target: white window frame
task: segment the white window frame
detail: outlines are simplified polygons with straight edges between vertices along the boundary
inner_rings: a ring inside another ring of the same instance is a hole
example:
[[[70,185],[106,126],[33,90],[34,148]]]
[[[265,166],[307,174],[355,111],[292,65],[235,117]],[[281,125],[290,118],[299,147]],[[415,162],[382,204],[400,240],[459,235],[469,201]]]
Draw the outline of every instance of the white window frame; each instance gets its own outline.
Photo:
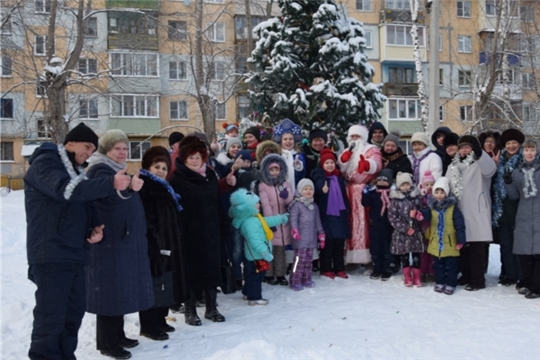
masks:
[[[79,103],[79,117],[80,119],[89,120],[98,120],[99,118],[99,108],[98,106],[99,104],[97,99],[90,99],[86,100],[80,100]],[[83,115],[83,112],[86,112],[86,115]]]
[[[457,17],[460,18],[471,18],[472,16],[472,10],[471,1],[464,1],[458,0],[457,3]]]
[[[188,102],[184,100],[180,100],[178,101],[170,101],[169,104],[169,112],[170,120],[183,121],[187,121],[189,116],[189,111]],[[182,104],[185,110],[184,114],[179,113],[181,109],[180,105]],[[173,103],[176,108],[176,116],[173,116]],[[184,115],[185,114],[185,116],[181,116]]]
[[[399,25],[393,24],[391,25],[386,25],[386,36],[385,43],[390,46],[394,46],[413,47],[413,42],[412,37],[410,33],[412,26],[408,25]],[[419,46],[424,48],[425,44],[425,27],[418,27],[417,29],[419,36]],[[393,33],[394,42],[390,42],[390,33]],[[400,43],[399,38],[403,35],[401,39],[404,43]]]
[[[531,104],[523,104],[522,107],[522,114],[521,119],[522,121],[527,122],[537,121],[537,115],[535,107]]]
[[[10,14],[2,17],[3,26],[0,29],[0,33],[3,37],[4,36],[12,35],[12,18],[11,14]],[[4,21],[4,19],[6,19],[5,22]]]
[[[385,0],[385,7],[386,9],[403,10],[410,10],[410,0]]]
[[[111,70],[111,74],[114,76],[121,77],[127,76],[132,77],[159,77],[159,57],[157,53],[130,53],[116,52],[114,53],[110,53],[109,66]],[[138,62],[141,57],[144,57],[144,74],[141,74]],[[117,56],[119,56],[121,66],[116,68],[112,66]],[[154,67],[151,67],[152,62],[151,57],[154,57]],[[155,74],[149,74],[154,70]]]
[[[168,23],[168,40],[177,41],[183,41],[187,40],[187,23],[186,21],[174,20],[169,20]],[[174,23],[175,24],[183,24],[184,29],[180,29],[179,27],[174,27],[170,25]]]
[[[211,69],[210,74],[212,77],[212,81],[221,81],[225,79],[226,77],[226,69],[225,62],[221,61],[215,61],[212,65],[213,69]]]
[[[536,75],[533,73],[522,73],[522,88],[527,89],[534,89],[536,86],[536,80],[534,75]]]
[[[1,115],[5,115],[5,111],[1,110],[0,111],[0,119],[3,120],[13,120],[14,118],[15,107],[14,106],[14,99],[12,98],[4,98],[0,99],[0,108],[2,102],[6,102],[10,101],[11,103],[11,117],[3,116]]]
[[[170,60],[169,63],[169,80],[187,80],[187,62],[185,61],[174,61]],[[176,72],[176,77],[171,77],[171,69],[174,68],[175,74]],[[183,74],[182,78],[181,74]]]
[[[85,37],[89,37],[93,38],[98,37],[98,21],[97,17],[89,17],[85,26]],[[91,22],[95,24],[95,26],[91,26]],[[94,32],[94,34],[90,34],[90,30]]]
[[[217,104],[216,105],[215,114],[216,120],[226,120],[227,118],[226,103],[219,103]]]
[[[463,87],[470,87],[472,84],[472,71],[470,70],[458,70],[458,86]]]
[[[0,141],[0,162],[14,162],[14,142],[12,141]],[[6,151],[6,147],[10,147],[9,151]]]
[[[144,141],[132,140],[134,141],[129,141],[128,158],[129,161],[141,161],[145,153],[152,145],[150,141]],[[135,155],[139,155],[136,158],[133,153],[134,151],[138,152]]]
[[[440,105],[439,112],[439,122],[444,122],[445,120],[445,115],[444,106],[442,105]]]
[[[35,0],[35,13],[39,13],[48,14],[50,13],[51,1],[49,0]]]
[[[460,105],[460,120],[464,122],[469,122],[473,121],[472,116],[472,105]]]
[[[13,68],[13,63],[12,58],[8,55],[4,55],[0,56],[0,77],[12,78]],[[9,65],[10,66],[5,66],[6,61]],[[5,70],[3,69],[8,69],[7,74]]]
[[[472,40],[471,36],[462,35],[458,35],[458,52],[461,53],[472,53]]]
[[[159,95],[143,94],[113,94],[110,99],[110,111],[111,117],[118,118],[159,118]],[[144,114],[140,114],[140,110],[141,100],[144,107]],[[149,107],[154,104],[155,106],[155,114],[147,114],[152,111],[152,108]],[[115,108],[115,101],[119,106],[120,113],[119,115]],[[131,106],[127,105],[131,104]]]
[[[420,115],[421,109],[420,99],[416,98],[391,98],[387,100],[388,102],[387,106],[388,112],[388,121],[416,121],[420,119]],[[397,117],[392,117],[392,103],[395,102],[397,106],[396,109],[396,113]],[[410,110],[409,104],[415,102],[415,108],[413,116],[410,116]],[[400,116],[400,104],[405,104],[405,116]]]
[[[43,139],[49,139],[51,136],[51,128],[47,129],[47,125],[44,119],[43,118],[40,118],[36,119],[36,129],[37,137]]]
[[[224,2],[224,0],[205,0],[206,3],[221,4],[225,3]]]
[[[34,55],[37,56],[46,56],[47,50],[48,40],[48,36],[46,35],[35,35],[34,40]],[[42,42],[43,52],[38,52],[38,41]]]
[[[225,23],[221,22],[214,22],[216,23],[211,23],[207,24],[206,28],[206,32],[208,40],[214,42],[225,42],[226,37],[225,30]],[[219,28],[221,28],[221,37],[218,38],[219,33]]]
[[[98,66],[97,59],[87,58],[80,58],[79,61],[78,66],[78,70],[81,76],[92,76],[97,74],[98,72]],[[95,64],[95,72],[90,72],[90,70],[91,64]],[[81,71],[81,62],[84,62],[85,72]]]
[[[366,49],[372,49],[373,47],[373,42],[372,44],[373,38],[373,31],[371,30],[365,30],[365,34],[364,38],[366,39]]]
[[[372,0],[357,0],[355,1],[356,5],[356,11],[367,12],[371,12],[372,10]]]
[[[36,84],[35,94],[37,98],[47,98],[46,87],[46,82],[41,81],[37,81]]]
[[[517,69],[512,67],[513,68],[508,68],[509,80],[508,84],[516,84],[518,80],[518,74],[519,74]],[[497,78],[496,83],[501,84],[504,82],[503,75],[502,71],[500,69],[497,74]]]
[[[495,16],[497,15],[497,11],[496,0],[485,0],[485,15],[488,16]]]

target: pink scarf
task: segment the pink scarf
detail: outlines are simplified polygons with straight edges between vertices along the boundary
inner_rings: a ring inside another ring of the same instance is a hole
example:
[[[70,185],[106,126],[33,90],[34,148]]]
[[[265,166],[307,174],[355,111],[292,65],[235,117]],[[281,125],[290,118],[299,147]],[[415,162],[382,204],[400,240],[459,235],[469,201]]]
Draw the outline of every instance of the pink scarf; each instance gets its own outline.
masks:
[[[382,217],[387,208],[390,204],[390,200],[388,195],[390,189],[377,189],[376,191],[381,194],[382,207],[381,210],[381,215]]]
[[[194,172],[196,172],[201,175],[201,176],[206,177],[206,163],[204,163],[199,169]]]

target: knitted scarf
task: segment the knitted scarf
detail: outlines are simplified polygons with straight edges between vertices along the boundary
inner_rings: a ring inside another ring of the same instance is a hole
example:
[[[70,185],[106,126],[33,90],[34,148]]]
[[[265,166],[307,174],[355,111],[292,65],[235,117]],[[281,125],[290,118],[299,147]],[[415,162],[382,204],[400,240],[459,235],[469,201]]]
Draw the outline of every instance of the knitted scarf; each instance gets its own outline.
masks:
[[[346,209],[340,185],[338,180],[338,176],[334,175],[329,176],[324,176],[331,181],[328,186],[329,190],[328,195],[327,209],[326,214],[332,216],[340,216],[340,211]]]
[[[103,154],[97,152],[93,154],[89,160],[89,168],[98,164],[105,164],[112,168],[115,172],[117,172],[123,169],[127,166],[125,162],[123,163],[119,163],[115,161],[107,156]]]
[[[432,153],[431,149],[423,155],[419,158],[418,159],[414,153],[412,157],[413,161],[413,179],[416,184],[418,184],[420,176],[419,175],[419,168],[421,161],[423,161],[426,157]]]
[[[264,218],[260,213],[257,213],[257,217],[261,223],[262,226],[265,233],[266,239],[269,241],[271,241],[273,237],[273,232],[269,227]]]
[[[389,207],[390,203],[389,195],[390,187],[377,187],[376,193],[380,193],[381,200],[382,202],[382,206],[380,215],[383,216],[384,213],[388,207]]]
[[[65,189],[63,195],[66,200],[69,200],[74,190],[79,183],[87,179],[86,174],[82,166],[75,167],[69,159],[68,155],[66,150],[62,144],[57,145],[59,155],[63,164],[71,179]]]
[[[150,172],[144,169],[140,169],[140,174],[146,176],[157,183],[163,186],[172,197],[174,201],[177,210],[180,211],[183,209],[179,203],[180,201],[180,195],[175,192],[166,180],[162,179]]]
[[[524,162],[523,166],[521,170],[524,175],[524,185],[523,192],[526,199],[537,196],[537,189],[534,178],[534,174],[536,170],[532,163],[528,162]]]
[[[207,167],[206,163],[204,164],[198,169],[194,171],[204,177],[206,177],[206,167]]]
[[[496,227],[498,226],[498,222],[503,213],[503,201],[507,196],[504,180],[504,174],[507,172],[511,172],[521,164],[523,158],[522,154],[523,150],[520,148],[519,152],[513,156],[509,158],[506,149],[501,150],[500,158],[495,179],[494,178],[493,190],[492,225]]]

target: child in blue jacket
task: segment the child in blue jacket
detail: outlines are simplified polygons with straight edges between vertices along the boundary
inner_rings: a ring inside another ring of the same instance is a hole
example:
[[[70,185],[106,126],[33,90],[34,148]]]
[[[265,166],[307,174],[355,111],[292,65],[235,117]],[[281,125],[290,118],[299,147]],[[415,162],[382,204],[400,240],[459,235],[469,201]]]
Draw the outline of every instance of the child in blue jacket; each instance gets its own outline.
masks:
[[[269,262],[273,260],[272,247],[273,231],[269,228],[283,224],[288,222],[288,214],[264,217],[260,213],[260,207],[259,196],[242,188],[233,193],[230,198],[231,206],[229,209],[229,216],[233,219],[232,224],[235,228],[240,229],[241,233],[245,240],[244,255],[247,260],[244,264],[244,276],[245,280],[242,292],[249,305],[268,305],[268,300],[262,298],[262,281],[267,271],[257,271],[255,262],[262,260]]]

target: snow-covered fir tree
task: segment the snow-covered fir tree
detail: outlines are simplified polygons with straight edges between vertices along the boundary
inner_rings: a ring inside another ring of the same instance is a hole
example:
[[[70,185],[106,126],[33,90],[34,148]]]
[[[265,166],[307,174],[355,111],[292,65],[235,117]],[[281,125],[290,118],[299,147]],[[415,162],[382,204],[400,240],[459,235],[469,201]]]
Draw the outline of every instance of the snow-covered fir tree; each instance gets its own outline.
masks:
[[[276,123],[287,117],[309,129],[320,126],[333,129],[339,134],[345,134],[350,125],[359,123],[368,125],[379,119],[385,98],[381,91],[381,86],[371,82],[375,70],[367,61],[363,24],[355,19],[346,16],[344,9],[333,0],[279,0],[281,14],[258,25],[254,30],[259,39],[248,61],[255,65],[255,70],[248,78],[251,88],[249,95],[255,109]]]

